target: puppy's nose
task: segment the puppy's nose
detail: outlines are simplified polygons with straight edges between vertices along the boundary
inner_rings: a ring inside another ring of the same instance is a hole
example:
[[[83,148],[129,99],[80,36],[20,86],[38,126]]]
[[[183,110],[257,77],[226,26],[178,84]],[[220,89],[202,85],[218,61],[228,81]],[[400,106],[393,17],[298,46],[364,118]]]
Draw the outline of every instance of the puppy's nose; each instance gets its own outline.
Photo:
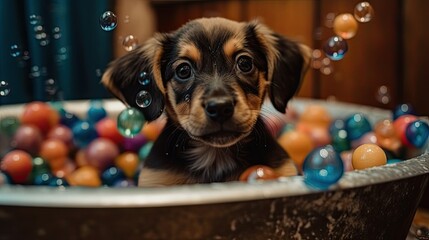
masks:
[[[232,98],[226,97],[218,97],[214,98],[208,99],[204,105],[206,115],[212,120],[217,122],[222,123],[231,118],[234,112],[234,102]]]

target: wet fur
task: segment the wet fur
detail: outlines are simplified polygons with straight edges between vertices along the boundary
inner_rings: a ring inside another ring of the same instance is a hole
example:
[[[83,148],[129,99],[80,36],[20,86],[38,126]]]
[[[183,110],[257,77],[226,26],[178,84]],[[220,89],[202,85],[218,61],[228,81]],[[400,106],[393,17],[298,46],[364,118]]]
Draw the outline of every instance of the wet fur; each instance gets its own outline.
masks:
[[[176,31],[168,34],[159,34],[128,54],[112,62],[101,82],[118,98],[128,105],[140,109],[149,121],[157,119],[164,111],[167,118],[167,124],[154,144],[151,152],[145,162],[139,181],[139,186],[153,186],[179,184],[219,182],[237,180],[242,172],[252,165],[266,165],[275,169],[279,175],[294,175],[298,172],[286,153],[270,134],[261,118],[261,107],[267,95],[276,109],[284,114],[288,100],[296,93],[308,62],[309,52],[307,48],[275,33],[259,22],[240,23],[220,18],[210,18],[191,21]],[[233,115],[224,121],[215,121],[208,116],[206,106],[214,99],[225,99],[233,104]],[[144,89],[152,95],[152,103],[146,108],[139,107],[135,100],[137,94]],[[184,64],[191,67],[192,71],[191,77],[184,80],[177,76],[177,70]],[[242,57],[252,59],[252,71],[244,72],[237,64]],[[139,85],[138,76],[144,70],[151,80],[148,85]]]

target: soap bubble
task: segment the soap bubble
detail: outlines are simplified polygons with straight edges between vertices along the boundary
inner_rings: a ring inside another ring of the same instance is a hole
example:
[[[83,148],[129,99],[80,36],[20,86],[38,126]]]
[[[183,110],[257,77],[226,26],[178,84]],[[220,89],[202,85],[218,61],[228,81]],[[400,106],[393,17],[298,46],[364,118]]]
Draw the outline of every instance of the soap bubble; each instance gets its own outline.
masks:
[[[138,80],[140,84],[144,86],[148,86],[150,84],[151,80],[150,75],[146,72],[144,71],[140,73]]]
[[[389,103],[391,99],[390,90],[387,86],[383,85],[377,89],[376,96],[376,100],[381,103],[383,104],[387,104]]]
[[[312,55],[312,59],[311,66],[315,69],[320,69],[322,62],[322,54],[321,50],[317,49],[315,49],[314,51],[313,49]]]
[[[52,32],[54,39],[58,39],[61,38],[62,35],[61,34],[60,28],[59,27],[55,27],[52,31]]]
[[[127,108],[122,111],[118,116],[117,121],[117,127],[119,131],[122,135],[127,137],[131,137],[135,136],[140,133],[144,123],[145,123],[145,119],[143,115],[138,109],[134,108]]]
[[[371,21],[374,16],[374,11],[371,5],[367,2],[359,2],[355,7],[354,12],[354,16],[358,21],[363,23]]]
[[[144,108],[148,107],[151,103],[152,101],[152,97],[150,93],[144,90],[143,90],[139,92],[136,97],[136,103],[139,107]]]
[[[116,15],[113,12],[109,11],[105,11],[100,17],[99,21],[101,28],[105,31],[111,31],[116,28],[117,24],[117,19]]]
[[[40,77],[41,74],[40,69],[40,68],[36,65],[31,67],[29,77],[31,78],[35,78]]]
[[[11,56],[16,58],[17,57],[21,56],[21,51],[22,53],[21,47],[16,44],[13,44],[12,46],[11,44],[10,51]]]
[[[137,47],[138,43],[138,39],[132,35],[127,35],[124,39],[122,44],[123,44],[124,49],[127,51],[131,51]]]
[[[342,59],[347,51],[348,51],[348,46],[347,41],[338,36],[334,36],[330,38],[329,38],[327,42],[325,44],[323,48],[324,51],[327,56],[331,59],[336,61]]]
[[[29,16],[29,20],[31,25],[38,25],[42,24],[42,20],[41,16],[39,16],[34,14]]]
[[[9,86],[8,88],[8,84],[7,82],[2,80],[1,82],[0,80],[0,96],[3,97],[9,95],[10,91]]]
[[[130,20],[128,15],[127,14],[124,18],[124,23],[129,23]]]
[[[320,72],[325,75],[329,75],[333,73],[333,66],[330,59],[325,57],[325,58],[322,59],[321,63]]]
[[[346,14],[341,14],[336,17],[333,24],[334,31],[336,34],[344,39],[349,39],[355,36],[357,32],[358,28],[358,24],[353,15],[352,15],[348,13],[344,13]]]
[[[38,25],[34,27],[35,37],[38,41],[39,39],[39,43],[41,46],[45,46],[49,44],[49,37],[46,32],[43,26],[42,25]]]

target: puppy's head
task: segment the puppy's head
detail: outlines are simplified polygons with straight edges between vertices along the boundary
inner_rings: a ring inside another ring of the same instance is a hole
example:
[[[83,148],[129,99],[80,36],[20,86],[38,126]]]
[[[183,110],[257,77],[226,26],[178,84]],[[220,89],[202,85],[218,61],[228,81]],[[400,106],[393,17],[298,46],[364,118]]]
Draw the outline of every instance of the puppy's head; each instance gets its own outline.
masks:
[[[139,108],[149,121],[157,118],[165,110],[168,116],[188,133],[190,137],[216,147],[226,147],[238,142],[251,132],[259,115],[265,95],[268,94],[275,108],[280,112],[284,112],[288,101],[298,89],[308,57],[304,47],[280,36],[258,22],[241,23],[219,18],[193,20],[171,34],[159,34],[128,54],[112,62],[102,78],[103,84],[117,97],[130,106]]]

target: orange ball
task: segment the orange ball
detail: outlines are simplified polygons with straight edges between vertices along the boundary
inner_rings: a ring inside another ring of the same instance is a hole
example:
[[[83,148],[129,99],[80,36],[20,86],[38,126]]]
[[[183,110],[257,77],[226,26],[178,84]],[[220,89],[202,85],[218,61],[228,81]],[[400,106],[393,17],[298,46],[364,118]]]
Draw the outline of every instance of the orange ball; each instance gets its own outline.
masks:
[[[70,174],[66,177],[67,180],[71,186],[78,186],[93,187],[97,187],[101,186],[102,183],[100,178],[98,169],[92,166],[84,166],[79,168]]]
[[[52,169],[52,172],[56,177],[61,178],[67,177],[69,175],[74,171],[76,170],[76,164],[72,161],[70,159],[66,159],[63,165]]]
[[[142,134],[145,136],[147,140],[151,141],[155,141],[158,137],[162,131],[165,125],[166,121],[165,119],[158,119],[158,120],[148,123],[145,124],[142,129]]]
[[[346,13],[345,14],[341,14],[337,16],[334,20],[333,25],[334,32],[339,36],[345,39],[349,39],[355,36],[357,32],[358,28],[358,23],[352,14]]]
[[[97,132],[99,136],[105,138],[109,139],[117,144],[121,144],[124,140],[124,136],[120,133],[117,127],[117,122],[111,118],[107,117],[97,122],[95,126]]]
[[[363,169],[378,166],[385,165],[387,162],[387,157],[384,151],[378,145],[374,144],[363,144],[354,150],[352,157],[352,164],[354,169]]]
[[[309,124],[307,125],[313,126],[320,127],[328,129],[329,126],[332,120],[331,116],[325,107],[324,107],[320,105],[310,105],[305,108],[305,109],[301,114],[299,120],[299,122]]]
[[[125,152],[116,157],[115,161],[115,165],[124,172],[124,173],[128,178],[132,178],[136,172],[139,164],[139,158],[137,154],[132,152]]]
[[[268,180],[277,179],[279,176],[273,169],[267,166],[261,165],[257,165],[250,167],[247,169],[241,174],[239,179],[240,181],[249,182],[264,180]]]
[[[59,123],[60,119],[59,113],[52,108],[49,104],[43,102],[39,102],[35,101],[37,102],[32,102],[25,105],[23,113],[21,116],[21,124],[32,124],[39,128],[40,131],[45,134],[49,131],[48,130]]]
[[[279,137],[278,142],[280,145],[290,156],[300,171],[305,158],[308,154],[314,147],[313,143],[310,137],[306,134],[298,131],[293,130],[283,134]]]
[[[9,175],[14,183],[20,184],[25,183],[27,179],[31,173],[32,169],[32,158],[29,154],[24,151],[20,150],[13,150],[5,155],[2,160],[0,165],[0,169]]]
[[[66,162],[69,149],[67,147],[63,141],[56,139],[47,139],[42,143],[39,154],[42,158],[46,160],[53,169],[62,167],[65,162]]]
[[[374,132],[376,136],[378,145],[386,149],[394,152],[398,151],[402,144],[398,134],[397,134],[392,121],[385,119],[387,120],[378,121],[374,127]]]

